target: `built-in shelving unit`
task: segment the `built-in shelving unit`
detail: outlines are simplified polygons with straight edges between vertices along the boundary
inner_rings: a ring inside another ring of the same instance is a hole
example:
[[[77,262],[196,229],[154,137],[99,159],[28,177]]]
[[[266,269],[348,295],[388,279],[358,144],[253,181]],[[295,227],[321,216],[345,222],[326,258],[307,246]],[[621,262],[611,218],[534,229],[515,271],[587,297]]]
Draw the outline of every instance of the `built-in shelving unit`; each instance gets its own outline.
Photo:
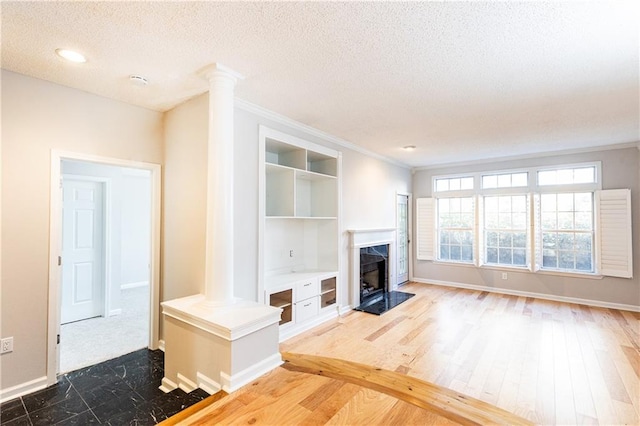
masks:
[[[259,291],[264,302],[283,309],[282,320],[280,326],[282,340],[337,315],[340,275],[338,250],[339,242],[339,203],[341,154],[334,150],[261,126],[260,130],[261,152],[261,231],[261,245],[260,260],[262,272]]]

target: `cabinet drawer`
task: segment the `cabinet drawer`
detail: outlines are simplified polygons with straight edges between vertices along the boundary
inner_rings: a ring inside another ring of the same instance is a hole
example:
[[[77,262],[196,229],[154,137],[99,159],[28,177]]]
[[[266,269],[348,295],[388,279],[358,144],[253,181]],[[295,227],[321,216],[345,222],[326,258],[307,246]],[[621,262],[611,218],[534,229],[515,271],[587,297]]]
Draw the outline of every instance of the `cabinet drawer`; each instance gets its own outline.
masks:
[[[314,317],[318,314],[319,310],[319,298],[320,297],[316,296],[296,303],[295,308],[296,322],[303,322],[309,319]]]
[[[296,284],[296,295],[295,297],[296,301],[302,301],[311,297],[317,296],[319,293],[318,280],[314,278],[308,280],[302,281]]]

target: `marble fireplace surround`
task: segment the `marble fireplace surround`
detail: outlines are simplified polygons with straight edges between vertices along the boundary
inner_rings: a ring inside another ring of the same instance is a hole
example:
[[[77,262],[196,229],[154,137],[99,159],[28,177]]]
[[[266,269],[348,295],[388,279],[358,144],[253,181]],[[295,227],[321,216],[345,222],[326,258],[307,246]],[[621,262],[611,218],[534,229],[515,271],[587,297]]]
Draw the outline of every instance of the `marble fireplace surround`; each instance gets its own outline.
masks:
[[[351,309],[358,307],[361,303],[360,298],[360,249],[366,247],[371,247],[381,245],[389,245],[388,260],[388,291],[396,290],[397,286],[395,270],[396,248],[396,228],[379,228],[375,229],[354,229],[348,230],[349,236],[349,285],[350,305]]]

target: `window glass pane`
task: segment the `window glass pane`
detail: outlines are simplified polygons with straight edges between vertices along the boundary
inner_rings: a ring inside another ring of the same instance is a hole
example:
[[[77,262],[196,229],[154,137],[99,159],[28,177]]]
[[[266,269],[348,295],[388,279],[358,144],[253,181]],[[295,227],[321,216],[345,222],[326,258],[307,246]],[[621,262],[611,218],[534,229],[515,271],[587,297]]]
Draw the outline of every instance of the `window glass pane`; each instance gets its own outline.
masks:
[[[449,179],[449,190],[453,191],[454,190],[460,190],[460,179],[458,178],[452,178],[454,179]]]
[[[449,208],[451,212],[460,212],[461,210],[461,199],[459,198],[453,198],[449,199]]]
[[[513,264],[516,265],[521,266],[525,266],[526,264],[526,250],[524,249],[514,249],[513,252]]]
[[[526,248],[526,233],[514,233],[513,236],[513,247],[522,248]]]
[[[574,194],[566,194],[557,194],[557,210],[563,212],[570,212],[574,211]]]
[[[573,229],[574,226],[573,221],[573,213],[571,212],[560,212],[557,214],[558,222],[558,229],[567,230]]]
[[[498,187],[500,188],[511,187],[511,175],[509,174],[505,174],[503,175],[498,175]]]
[[[508,229],[512,227],[511,218],[511,214],[509,213],[500,213],[499,216],[499,227],[502,229]]]
[[[471,262],[473,259],[473,250],[472,246],[468,245],[463,245],[462,248],[461,260]]]
[[[492,231],[494,232],[487,232],[486,237],[486,243],[488,247],[497,247],[498,245],[498,232]]]
[[[528,173],[516,173],[512,175],[512,186],[515,187],[519,187],[528,186]]]
[[[548,212],[546,213],[542,213],[541,224],[542,230],[554,230],[558,228],[557,225],[557,214],[554,212]]]
[[[587,167],[585,168],[580,168],[574,169],[574,183],[595,183],[595,167]]]
[[[575,237],[575,247],[577,250],[590,253],[592,249],[592,238],[591,234],[576,234]]]
[[[474,178],[472,177],[466,177],[468,178],[463,178],[462,177],[460,186],[462,190],[470,190],[474,188]]]
[[[474,217],[475,217],[473,200],[472,196],[462,198],[444,198],[438,199],[438,220],[437,218],[439,236],[438,241],[439,247],[437,251],[439,260],[461,262],[473,262],[473,247]],[[465,208],[468,212],[464,211]]]
[[[487,263],[498,263],[498,249],[496,248],[487,248],[486,259]]]
[[[464,198],[460,199],[460,210],[461,212],[472,213],[474,209],[473,208],[473,202],[472,198],[468,197],[470,198]]]
[[[575,230],[588,230],[592,229],[592,215],[590,212],[586,213],[581,212],[577,212],[575,215]]]
[[[499,255],[499,263],[501,264],[505,264],[509,265],[512,264],[512,250],[510,249],[500,248],[498,249]]]
[[[592,193],[576,193],[574,199],[575,197],[575,202],[574,206],[576,211],[583,212],[591,212],[593,207],[593,200]]]
[[[575,268],[575,264],[574,253],[571,251],[560,251],[559,253],[558,266],[559,269],[573,269]]]
[[[447,191],[449,187],[449,183],[447,179],[437,179],[436,182],[436,191],[440,192],[441,191]]]
[[[499,234],[499,247],[511,247],[512,245],[512,233],[502,232],[500,233]]]
[[[512,216],[512,225],[514,229],[525,229],[526,227],[526,220],[527,218],[526,213],[513,213]]]
[[[573,169],[560,169],[562,170],[557,170],[557,184],[572,184],[573,182]]]
[[[557,174],[555,170],[551,170],[549,171],[542,171],[538,172],[538,184],[541,185],[552,185],[556,184],[557,181],[556,176]]]
[[[497,188],[497,176],[495,175],[489,175],[487,176],[483,176],[482,179],[482,185],[483,189],[488,189]]]
[[[499,197],[485,197],[484,200],[485,213],[489,213],[489,212],[493,213],[498,212],[498,201]]]
[[[557,245],[558,249],[563,250],[573,250],[573,233],[558,233],[557,236]]]
[[[541,208],[542,212],[555,212],[556,210],[556,194],[542,194],[541,197]]]
[[[511,197],[509,196],[502,196],[500,197],[499,198],[499,211],[502,212],[511,212]]]
[[[554,250],[545,249],[544,251],[543,249],[543,267],[552,268],[557,268],[557,260],[556,251]]]
[[[512,211],[515,212],[520,212],[525,213],[527,210],[527,200],[526,196],[513,196],[512,199]]]
[[[592,260],[591,253],[578,253],[576,257],[576,269],[582,271],[591,271],[592,269]]]

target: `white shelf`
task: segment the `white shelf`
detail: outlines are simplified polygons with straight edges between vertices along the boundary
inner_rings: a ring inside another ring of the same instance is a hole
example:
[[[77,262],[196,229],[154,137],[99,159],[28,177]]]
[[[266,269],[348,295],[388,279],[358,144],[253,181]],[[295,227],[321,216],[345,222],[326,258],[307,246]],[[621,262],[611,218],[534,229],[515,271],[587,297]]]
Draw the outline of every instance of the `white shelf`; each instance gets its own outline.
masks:
[[[294,334],[337,315],[337,302],[339,275],[340,220],[339,215],[340,166],[341,157],[338,151],[319,145],[261,126],[260,133],[265,155],[261,155],[264,168],[263,183],[261,190],[261,217],[262,235],[260,253],[262,268],[259,290],[266,303],[284,309],[281,324],[281,336]]]

